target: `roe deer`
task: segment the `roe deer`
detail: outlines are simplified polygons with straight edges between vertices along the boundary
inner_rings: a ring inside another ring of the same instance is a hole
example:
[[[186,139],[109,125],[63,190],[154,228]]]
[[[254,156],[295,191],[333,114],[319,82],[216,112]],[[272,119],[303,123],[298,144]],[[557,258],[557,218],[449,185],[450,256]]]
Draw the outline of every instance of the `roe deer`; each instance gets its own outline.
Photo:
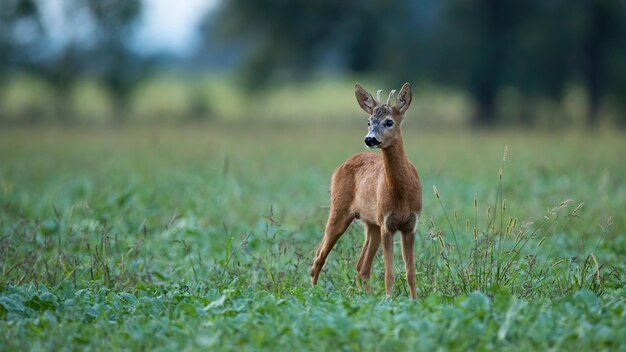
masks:
[[[395,91],[391,91],[385,105],[380,103],[380,90],[375,99],[357,83],[355,87],[355,94],[359,105],[369,115],[368,132],[364,140],[368,148],[382,148],[382,155],[370,153],[358,153],[347,160],[334,171],[331,181],[331,207],[323,239],[316,252],[316,256],[310,272],[312,285],[316,285],[321,270],[332,248],[354,219],[361,219],[365,226],[365,241],[355,269],[367,294],[372,292],[367,283],[371,273],[373,259],[382,241],[384,262],[386,295],[391,295],[394,283],[393,262],[393,234],[397,231],[401,232],[402,251],[411,297],[416,298],[416,280],[414,256],[415,232],[422,206],[422,189],[417,171],[405,155],[401,131],[401,125],[412,98],[411,86],[405,82],[398,95],[396,105],[390,107],[390,100]]]

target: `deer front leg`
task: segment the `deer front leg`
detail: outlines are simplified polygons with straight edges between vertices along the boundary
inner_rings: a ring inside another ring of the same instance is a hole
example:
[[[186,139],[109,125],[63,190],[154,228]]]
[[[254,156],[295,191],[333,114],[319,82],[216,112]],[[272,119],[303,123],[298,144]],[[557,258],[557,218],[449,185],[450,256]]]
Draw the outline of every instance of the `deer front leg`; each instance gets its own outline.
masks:
[[[415,233],[412,231],[408,231],[406,232],[402,232],[402,236],[401,241],[403,258],[405,266],[406,276],[407,281],[409,286],[411,297],[416,300],[416,271],[414,257],[414,247]]]
[[[366,224],[366,239],[357,266],[357,274],[361,281],[364,289],[367,294],[371,294],[371,290],[367,283],[371,275],[373,259],[377,252],[380,245],[381,239],[380,227],[373,224]]]
[[[339,214],[331,211],[326,227],[324,236],[322,241],[316,252],[316,257],[310,271],[312,285],[316,285],[320,272],[323,267],[328,255],[338,240],[353,220],[353,218],[347,214]]]
[[[355,275],[355,284],[359,285],[360,279],[362,283],[362,279],[359,274],[363,265],[364,260],[369,247],[370,241],[370,237],[366,230],[365,239],[363,245],[356,267],[357,275]]]
[[[383,255],[385,271],[385,281],[386,295],[390,296],[392,293],[394,282],[395,276],[394,278],[393,257],[393,233],[385,229],[382,234],[382,239]]]

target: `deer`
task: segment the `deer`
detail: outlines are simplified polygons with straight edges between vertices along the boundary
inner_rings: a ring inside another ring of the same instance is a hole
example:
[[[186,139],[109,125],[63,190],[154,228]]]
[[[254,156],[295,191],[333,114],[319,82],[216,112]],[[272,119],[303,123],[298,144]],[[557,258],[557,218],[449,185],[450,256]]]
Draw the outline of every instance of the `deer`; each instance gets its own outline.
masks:
[[[405,155],[401,129],[405,114],[411,103],[412,91],[409,82],[403,85],[397,97],[395,106],[389,105],[395,90],[391,90],[385,104],[380,105],[380,96],[381,90],[377,91],[377,100],[357,83],[355,87],[355,93],[358,104],[369,116],[367,134],[363,141],[368,148],[378,148],[382,150],[382,154],[365,152],[355,154],[335,169],[331,179],[331,202],[329,214],[322,241],[316,251],[315,257],[310,273],[312,285],[316,285],[321,271],[329,254],[339,239],[354,220],[361,220],[365,229],[365,240],[356,266],[357,274],[354,281],[361,282],[366,294],[371,294],[371,289],[368,284],[372,270],[372,262],[382,242],[385,277],[385,286],[386,296],[391,296],[395,278],[393,265],[394,233],[401,232],[401,249],[411,298],[416,300],[416,272],[414,256],[415,233],[422,208],[422,192],[420,180],[417,170]]]

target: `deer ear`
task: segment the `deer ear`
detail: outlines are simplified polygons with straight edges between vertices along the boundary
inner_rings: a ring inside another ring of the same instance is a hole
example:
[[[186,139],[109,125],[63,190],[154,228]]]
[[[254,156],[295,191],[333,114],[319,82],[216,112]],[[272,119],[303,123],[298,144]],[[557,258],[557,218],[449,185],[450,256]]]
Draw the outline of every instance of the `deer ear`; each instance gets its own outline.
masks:
[[[355,93],[357,101],[360,107],[367,113],[371,115],[374,109],[379,103],[373,98],[371,94],[364,90],[361,85],[357,83],[355,86]]]
[[[407,81],[402,87],[397,97],[397,100],[396,107],[402,115],[403,114],[407,111],[411,103],[412,97],[412,90],[410,85]]]

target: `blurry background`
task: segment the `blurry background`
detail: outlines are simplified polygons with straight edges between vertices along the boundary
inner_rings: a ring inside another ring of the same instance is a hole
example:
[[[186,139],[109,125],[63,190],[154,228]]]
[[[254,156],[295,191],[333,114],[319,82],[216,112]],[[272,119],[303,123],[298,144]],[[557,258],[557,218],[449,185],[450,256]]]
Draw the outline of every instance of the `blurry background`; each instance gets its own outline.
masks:
[[[352,94],[355,80],[360,82],[369,90],[398,88],[406,80],[414,85],[413,116],[419,116],[420,125],[469,126],[512,125],[542,127],[626,126],[626,0],[541,1],[459,0],[347,0],[343,1],[321,0],[193,0],[174,3],[166,0],[0,0],[0,124],[92,124],[169,122],[202,120],[254,122],[329,121],[362,122]]]

